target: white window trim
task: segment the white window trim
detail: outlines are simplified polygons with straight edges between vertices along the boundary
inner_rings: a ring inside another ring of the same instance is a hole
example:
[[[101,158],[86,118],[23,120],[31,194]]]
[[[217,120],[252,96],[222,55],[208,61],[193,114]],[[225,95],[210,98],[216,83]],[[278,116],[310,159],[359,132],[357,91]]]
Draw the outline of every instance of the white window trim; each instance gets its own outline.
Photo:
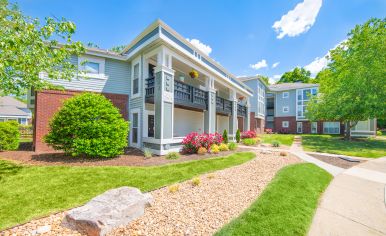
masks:
[[[289,113],[289,106],[283,106],[282,108],[282,112],[285,113]],[[286,107],[286,112],[285,110]]]
[[[130,146],[133,147],[139,148],[142,139],[141,120],[141,113],[139,108],[134,108],[136,109],[131,109],[130,112],[129,116],[130,118],[130,130],[131,131],[133,127],[133,121],[132,123],[133,118],[133,114],[136,113],[138,114],[138,123],[137,132],[138,130],[137,137],[137,143],[133,143],[132,139],[132,135],[131,132],[130,132],[129,133]]]
[[[141,93],[142,86],[141,85],[142,72],[141,68],[140,57],[132,62],[131,71],[131,89],[130,88],[131,99],[137,98],[140,97]],[[138,89],[138,93],[134,94],[133,92],[134,78],[134,68],[138,63],[138,70],[139,68],[138,75],[138,84],[139,88]]]
[[[289,128],[289,121],[282,121],[282,128]],[[284,125],[285,124],[287,125]]]
[[[107,77],[109,76],[105,75],[105,58],[96,57],[87,55],[83,55],[78,58],[78,65],[79,71],[78,75],[79,77],[88,78],[92,78],[105,80],[109,78]],[[81,72],[82,64],[85,61],[96,63],[100,64],[99,65],[99,74],[87,73],[85,73]]]
[[[323,133],[326,134],[340,134],[340,123],[339,122],[323,122]],[[339,123],[338,128],[338,132],[336,133],[324,132],[325,126],[326,123]]]
[[[303,133],[303,122],[297,122],[296,131],[297,133]],[[300,132],[299,131],[299,127],[301,129]]]
[[[149,138],[148,135],[148,115],[155,115],[155,112],[151,110],[144,110],[143,115],[143,122],[144,120],[143,125],[143,136],[147,138]],[[154,137],[149,137],[152,138]]]
[[[282,98],[286,99],[289,98],[289,92],[283,92],[282,94]]]
[[[318,132],[318,122],[312,122],[311,125],[311,133],[313,134],[317,134]],[[313,124],[316,124],[316,128],[315,132],[312,132],[313,126],[312,128]]]

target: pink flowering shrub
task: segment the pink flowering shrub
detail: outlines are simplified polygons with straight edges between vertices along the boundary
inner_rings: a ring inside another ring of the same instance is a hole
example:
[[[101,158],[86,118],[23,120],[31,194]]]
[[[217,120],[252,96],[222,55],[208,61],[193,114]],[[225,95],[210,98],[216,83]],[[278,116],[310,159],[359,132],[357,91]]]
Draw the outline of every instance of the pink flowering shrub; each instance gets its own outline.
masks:
[[[216,133],[209,134],[205,133],[200,134],[196,132],[191,132],[193,133],[190,133],[183,139],[182,144],[184,145],[183,150],[186,153],[197,153],[197,151],[200,147],[204,147],[208,150],[210,150],[211,145],[216,144],[218,145],[222,143],[223,140],[222,135],[216,132]]]
[[[266,128],[265,131],[267,134],[272,134],[273,132],[273,130],[269,128]]]
[[[241,139],[252,138],[256,138],[257,136],[256,132],[251,130],[252,131],[245,131],[241,133]]]

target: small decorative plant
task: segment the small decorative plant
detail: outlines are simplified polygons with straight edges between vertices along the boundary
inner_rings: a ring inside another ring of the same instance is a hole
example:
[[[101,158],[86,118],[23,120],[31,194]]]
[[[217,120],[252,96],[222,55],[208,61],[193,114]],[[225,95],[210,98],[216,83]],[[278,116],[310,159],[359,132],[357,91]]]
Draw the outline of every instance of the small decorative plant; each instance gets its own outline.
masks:
[[[193,70],[189,72],[189,74],[192,79],[197,78],[199,77],[199,73],[195,70]]]
[[[166,155],[166,159],[176,159],[180,158],[180,154],[177,152],[170,152]]]
[[[241,139],[250,138],[257,138],[257,134],[256,132],[251,130],[252,131],[245,131],[241,133]]]
[[[238,146],[237,143],[231,142],[232,143],[228,143],[228,149],[232,151],[237,149]]]
[[[214,144],[212,145],[210,151],[211,149],[211,153],[216,154],[218,154],[220,151],[219,146],[216,144]]]
[[[280,156],[287,156],[288,155],[287,152],[280,152]]]
[[[192,184],[193,186],[197,186],[200,185],[201,181],[200,182],[200,178],[196,177],[192,179]]]
[[[200,134],[196,132],[191,132],[193,133],[189,133],[183,140],[182,143],[183,147],[183,151],[186,153],[197,153],[198,149],[201,147],[205,147],[208,151],[212,145],[215,144],[219,145],[223,140],[222,136],[218,133],[214,133],[210,134],[204,133]]]
[[[228,130],[224,129],[222,137],[223,139],[223,141],[226,145],[228,142],[228,136],[227,131]]]
[[[200,147],[197,152],[197,154],[201,155],[205,155],[208,151],[205,147]]]
[[[244,96],[240,96],[239,99],[241,101],[245,99],[245,97]]]
[[[257,138],[246,138],[242,140],[243,143],[248,146],[256,145],[257,143]]]
[[[238,129],[236,133],[236,140],[238,144],[240,141],[240,130]]]
[[[269,128],[266,128],[265,131],[266,134],[272,134],[273,132],[273,130]]]
[[[273,141],[272,143],[272,147],[279,147],[280,146],[280,142],[278,141]]]
[[[152,153],[153,154],[151,150],[147,148],[145,148],[143,154],[144,152],[144,157],[147,159],[152,157]]]
[[[169,186],[168,189],[170,193],[174,193],[178,191],[180,186],[177,184],[176,184]]]
[[[229,151],[228,145],[224,143],[222,143],[221,145],[220,143],[219,150],[222,151]]]
[[[209,173],[211,174],[208,174],[207,178],[210,179],[211,179],[215,178],[215,174],[213,173]]]
[[[19,124],[15,121],[8,121],[6,122],[0,122],[0,151],[9,150],[14,150],[18,149],[19,145],[20,132],[19,131]]]

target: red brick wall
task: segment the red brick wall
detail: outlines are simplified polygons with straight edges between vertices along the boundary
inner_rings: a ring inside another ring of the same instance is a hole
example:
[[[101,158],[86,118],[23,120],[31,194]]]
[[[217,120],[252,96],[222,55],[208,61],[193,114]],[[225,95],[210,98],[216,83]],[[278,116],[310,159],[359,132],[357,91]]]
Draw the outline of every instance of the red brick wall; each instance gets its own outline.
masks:
[[[285,131],[288,133],[295,134],[297,133],[297,122],[302,122],[303,124],[303,133],[306,134],[311,134],[311,122],[309,121],[296,121],[296,117],[294,116],[290,116],[292,117],[275,117],[274,120],[274,132],[278,132]],[[318,121],[317,128],[317,133],[319,134],[323,134],[323,121]],[[282,121],[289,121],[289,127],[287,128],[282,128]],[[344,132],[344,125],[341,125],[341,134],[345,133]]]
[[[49,131],[49,122],[53,115],[59,110],[62,105],[63,101],[81,92],[78,91],[69,91],[45,90],[36,93],[35,101],[34,128],[34,138],[33,136],[34,150],[37,152],[43,152],[52,151],[54,150],[43,142],[43,138]],[[127,121],[128,111],[127,113],[128,105],[128,95],[117,94],[103,93],[104,96],[110,100],[116,107],[120,109],[122,115]]]
[[[252,130],[256,131],[256,133],[260,134],[264,133],[265,125],[265,121],[264,119],[256,118],[255,116],[255,112],[250,112],[250,130]]]

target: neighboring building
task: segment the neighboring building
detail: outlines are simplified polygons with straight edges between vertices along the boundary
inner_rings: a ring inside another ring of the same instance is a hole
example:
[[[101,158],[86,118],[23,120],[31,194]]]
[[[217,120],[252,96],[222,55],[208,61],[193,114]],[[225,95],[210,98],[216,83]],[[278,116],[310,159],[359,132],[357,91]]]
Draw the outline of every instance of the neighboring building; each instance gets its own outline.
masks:
[[[23,125],[27,125],[32,122],[31,121],[32,115],[31,111],[27,108],[27,104],[24,103],[11,96],[7,96],[3,97],[0,97],[0,122],[9,121],[13,120],[18,122],[18,123]]]
[[[312,122],[308,121],[305,115],[307,106],[311,96],[315,96],[318,92],[319,84],[290,83],[286,83],[271,85],[267,86],[258,75],[252,77],[240,77],[239,79],[245,83],[254,90],[254,96],[250,99],[251,109],[251,129],[260,133],[263,132],[260,125],[253,126],[253,117],[257,122],[265,121],[265,128],[271,129],[275,132],[282,133],[289,133],[326,134],[344,134],[344,125],[336,121],[324,121]],[[351,131],[351,136],[372,136],[376,134],[376,120],[372,119],[365,121],[360,121]],[[261,106],[265,102],[265,112],[261,110]],[[261,116],[265,113],[265,117]]]
[[[266,116],[271,113],[267,108],[269,102],[268,98],[266,94],[267,88],[268,85],[258,76],[245,76],[241,77],[237,78],[253,90],[253,97],[250,98],[250,130],[254,130],[258,133],[263,133],[265,129],[266,123]]]
[[[248,130],[250,125],[249,106],[249,100],[252,95],[253,91],[237,79],[214,60],[202,52],[159,19],[143,31],[140,35],[119,54],[98,49],[89,48],[85,54],[79,57],[73,56],[70,60],[81,68],[81,61],[88,60],[82,68],[87,74],[80,74],[71,81],[58,80],[51,83],[65,87],[64,91],[48,90],[28,93],[29,107],[34,110],[35,118],[34,147],[38,152],[51,150],[41,139],[48,133],[49,121],[55,112],[59,110],[63,100],[68,98],[82,91],[89,91],[101,93],[111,100],[120,110],[123,116],[130,121],[129,145],[133,147],[151,149],[154,153],[163,155],[171,151],[179,150],[182,138],[192,131],[213,133],[217,131],[221,133],[226,128],[231,140],[235,136],[237,129]],[[193,79],[189,74],[193,70],[197,71],[200,75]],[[42,74],[42,78],[50,79]]]

